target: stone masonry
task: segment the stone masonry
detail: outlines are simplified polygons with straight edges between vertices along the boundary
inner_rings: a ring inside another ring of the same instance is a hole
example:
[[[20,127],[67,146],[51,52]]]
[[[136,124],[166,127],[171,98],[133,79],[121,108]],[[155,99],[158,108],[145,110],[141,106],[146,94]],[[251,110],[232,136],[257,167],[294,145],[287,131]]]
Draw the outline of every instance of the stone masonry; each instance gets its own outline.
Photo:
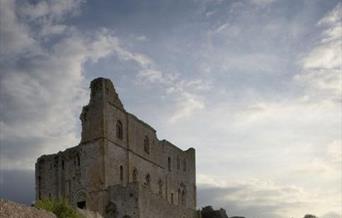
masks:
[[[166,140],[159,140],[154,129],[144,122],[126,111],[117,94],[110,79],[98,78],[91,82],[91,94],[89,104],[83,108],[80,118],[82,122],[82,133],[79,145],[54,154],[40,156],[36,163],[36,199],[53,198],[66,198],[73,206],[98,212],[104,217],[127,218],[196,218],[196,184],[195,151],[192,147],[184,151]]]

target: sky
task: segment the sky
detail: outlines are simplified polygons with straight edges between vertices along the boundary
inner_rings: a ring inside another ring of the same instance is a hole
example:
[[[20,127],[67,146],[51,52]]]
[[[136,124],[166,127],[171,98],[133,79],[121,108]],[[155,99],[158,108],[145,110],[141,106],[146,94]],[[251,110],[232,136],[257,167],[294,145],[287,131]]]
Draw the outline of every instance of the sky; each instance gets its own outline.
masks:
[[[56,152],[78,144],[80,140],[80,123],[79,116],[82,106],[89,102],[89,82],[98,77],[111,78],[126,109],[155,128],[159,139],[167,139],[183,149],[193,146],[196,150],[198,198],[198,208],[211,204],[216,208],[225,207],[229,216],[238,215],[250,218],[300,218],[309,213],[325,218],[342,218],[342,77],[342,2],[337,0],[130,0],[104,1],[67,0],[53,1],[23,0],[1,0],[0,8],[0,197],[28,204],[34,200],[34,164],[39,155]]]

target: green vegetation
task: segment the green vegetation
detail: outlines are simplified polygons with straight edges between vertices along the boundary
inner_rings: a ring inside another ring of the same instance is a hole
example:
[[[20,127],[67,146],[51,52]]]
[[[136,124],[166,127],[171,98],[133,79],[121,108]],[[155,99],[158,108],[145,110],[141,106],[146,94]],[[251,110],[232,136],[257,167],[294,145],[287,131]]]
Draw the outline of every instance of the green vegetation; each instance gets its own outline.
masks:
[[[307,214],[303,217],[306,218],[318,218],[314,215],[310,214]]]
[[[75,209],[70,206],[67,200],[47,199],[43,199],[36,202],[35,207],[39,208],[44,209],[53,213],[59,218],[82,218],[82,217]]]

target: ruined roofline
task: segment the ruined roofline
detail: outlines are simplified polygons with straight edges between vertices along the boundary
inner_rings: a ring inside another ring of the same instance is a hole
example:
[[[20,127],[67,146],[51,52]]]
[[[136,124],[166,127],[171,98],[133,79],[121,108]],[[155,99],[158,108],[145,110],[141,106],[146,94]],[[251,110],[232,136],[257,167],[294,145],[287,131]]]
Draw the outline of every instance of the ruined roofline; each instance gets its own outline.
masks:
[[[37,162],[42,159],[48,158],[52,158],[52,157],[61,155],[68,151],[76,150],[77,148],[78,147],[82,145],[82,143],[78,143],[80,144],[70,147],[63,149],[65,150],[60,150],[57,152],[48,154],[44,154],[40,156],[37,158]]]
[[[96,88],[104,83],[106,87],[107,90],[107,87],[110,93],[111,91],[114,96],[111,97],[114,97],[116,101],[113,102],[111,98],[107,99],[107,103],[108,103],[117,109],[125,113],[133,118],[145,126],[156,132],[156,131],[152,126],[140,119],[135,115],[125,110],[124,106],[122,103],[118,93],[117,92],[114,85],[110,79],[102,77],[99,77],[94,79],[90,82],[90,86],[91,92],[93,92],[95,92]],[[88,104],[88,105],[83,106],[86,107],[88,106],[93,102],[91,101],[92,97],[92,93],[91,94],[90,100]]]
[[[161,143],[164,143],[179,150],[183,152],[188,152],[196,150],[192,147],[187,148],[189,149],[184,150],[175,145],[169,141],[165,139],[160,140],[158,139]]]
[[[93,103],[96,94],[100,94],[103,98],[104,96],[108,102],[123,111],[125,111],[125,109],[117,92],[114,85],[110,79],[101,77],[100,77],[93,79],[90,83],[90,87],[89,87],[91,92],[90,94],[90,98],[89,102],[87,106]]]
[[[87,144],[89,142],[80,142],[79,144],[71,147],[65,148],[64,150],[60,150],[57,152],[48,154],[44,154],[40,156],[37,158],[37,162],[38,162],[42,159],[49,158],[53,158],[53,157],[61,155],[66,154],[66,152],[72,152],[72,150],[77,150],[77,148],[83,144]],[[169,141],[165,139],[159,140],[157,136],[157,140],[161,143],[164,143],[165,145],[170,146],[182,152],[188,153],[189,152],[195,151],[196,150],[192,147],[187,148],[189,149],[184,150],[175,145]],[[95,140],[98,140],[102,138],[102,137],[99,138]]]
[[[184,150],[175,145],[169,141],[165,139],[159,139],[157,135],[157,131],[151,126],[133,114],[128,112],[125,112],[129,115],[134,118],[134,119],[142,124],[147,127],[154,131],[154,133],[156,133],[157,140],[162,143],[166,142],[167,144],[172,146],[173,147],[174,147],[183,152],[187,152],[191,150],[191,149],[195,150],[194,149],[193,147],[190,147],[186,150]]]
[[[157,131],[151,126],[133,114],[131,113],[127,112],[125,112],[129,115],[134,118],[134,119],[142,124],[147,127],[154,131],[155,134],[156,132],[156,137],[159,142],[164,143],[166,142],[166,144],[170,145],[175,148],[183,152],[187,152],[192,150],[196,150],[192,147],[187,148],[189,149],[184,150],[175,145],[169,141],[165,139],[159,139],[157,135]]]
[[[93,92],[97,89],[95,88],[101,87],[104,85],[110,89],[110,90],[114,95],[115,99],[117,99],[117,101],[113,102],[109,99],[106,101],[114,107],[122,111],[135,120],[146,127],[152,130],[156,135],[156,139],[157,139],[159,143],[164,143],[170,146],[175,148],[180,151],[184,152],[188,152],[195,149],[191,147],[186,150],[184,150],[175,145],[169,141],[165,139],[159,139],[157,135],[157,131],[150,125],[135,115],[125,110],[117,92],[116,91],[114,86],[111,80],[107,78],[100,77],[93,79],[90,83],[90,91]],[[54,153],[41,155],[38,159],[38,160],[42,158],[47,158],[50,156],[59,155],[57,154],[61,152],[63,153],[65,152],[76,148],[89,141],[85,141],[83,143],[81,138],[78,144],[71,147],[68,147],[63,150],[60,150]],[[83,106],[83,108],[80,115],[81,121],[82,119],[82,113],[84,110],[84,108],[89,107],[92,102],[91,103],[92,97],[92,93],[91,92],[89,102],[87,105]]]
[[[125,109],[122,103],[121,104],[121,99],[119,98],[119,94],[116,92],[115,87],[110,79],[101,77],[98,77],[91,81],[91,85],[90,88],[94,86],[95,86],[96,83],[101,83],[101,81],[105,81],[103,82],[110,84],[110,88],[113,89],[116,96],[120,104],[121,105],[116,105],[109,101],[107,101],[109,104],[118,109],[122,111],[146,127],[152,130],[156,135],[157,140],[160,142],[166,141],[166,142],[179,150],[183,152],[187,152],[192,150],[193,149],[195,148],[191,147],[186,150],[184,150],[175,145],[169,141],[165,139],[159,139],[157,135],[157,131],[152,126],[141,119],[135,115],[125,110]]]
[[[149,128],[155,132],[156,134],[156,131],[152,126],[140,119],[135,115],[131,113],[126,111],[126,113],[137,121],[144,125],[144,126]]]

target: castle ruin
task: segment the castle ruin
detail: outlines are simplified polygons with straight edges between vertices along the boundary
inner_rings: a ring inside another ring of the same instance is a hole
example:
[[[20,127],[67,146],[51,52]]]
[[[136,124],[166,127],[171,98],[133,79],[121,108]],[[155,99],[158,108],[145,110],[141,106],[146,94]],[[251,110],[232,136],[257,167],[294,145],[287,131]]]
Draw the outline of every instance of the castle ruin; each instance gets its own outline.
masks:
[[[40,156],[36,163],[36,199],[52,198],[59,199],[67,199],[73,206],[98,212],[104,217],[119,218],[196,218],[196,183],[195,150],[191,148],[185,151],[182,150],[166,140],[159,140],[154,129],[149,125],[126,111],[117,94],[110,79],[98,78],[91,82],[91,94],[89,104],[83,108],[80,118],[82,122],[82,131],[80,144],[59,153]]]

